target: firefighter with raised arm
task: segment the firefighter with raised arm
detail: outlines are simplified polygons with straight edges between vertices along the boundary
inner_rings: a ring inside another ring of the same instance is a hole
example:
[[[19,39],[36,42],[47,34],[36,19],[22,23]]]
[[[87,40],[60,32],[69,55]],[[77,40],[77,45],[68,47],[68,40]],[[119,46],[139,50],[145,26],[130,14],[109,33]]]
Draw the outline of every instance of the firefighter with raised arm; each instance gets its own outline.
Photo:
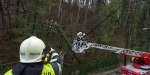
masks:
[[[58,75],[61,71],[61,64],[62,62],[57,52],[52,48],[51,49],[47,55],[45,53],[46,47],[43,41],[40,39],[34,36],[31,37],[23,41],[20,46],[20,62],[12,69],[6,72],[4,75]],[[50,59],[49,63],[44,63],[45,59],[48,59],[46,58],[50,56],[51,57],[51,61]]]
[[[85,34],[86,33],[80,32],[78,32],[76,38],[77,41],[81,41],[79,40],[85,41],[85,36],[84,38]]]

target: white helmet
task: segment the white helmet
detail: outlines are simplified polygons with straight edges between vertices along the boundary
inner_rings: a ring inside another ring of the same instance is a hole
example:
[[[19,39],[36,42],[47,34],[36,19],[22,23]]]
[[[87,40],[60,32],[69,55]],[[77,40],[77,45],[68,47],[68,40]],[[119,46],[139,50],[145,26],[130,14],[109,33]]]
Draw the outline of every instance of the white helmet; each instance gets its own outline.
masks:
[[[82,36],[82,32],[78,32],[77,35],[78,36]]]
[[[44,48],[45,50],[45,45],[43,41],[40,39],[34,36],[31,37],[23,41],[20,46],[20,62],[24,63],[28,63],[41,62],[42,60],[43,55],[44,57],[43,52]]]

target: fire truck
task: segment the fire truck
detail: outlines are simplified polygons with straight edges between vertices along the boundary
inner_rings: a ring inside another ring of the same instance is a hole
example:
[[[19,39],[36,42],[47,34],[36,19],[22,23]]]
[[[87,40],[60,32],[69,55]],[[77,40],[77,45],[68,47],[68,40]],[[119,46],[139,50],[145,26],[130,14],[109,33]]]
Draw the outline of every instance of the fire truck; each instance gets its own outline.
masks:
[[[150,75],[150,53],[146,52],[136,51],[138,50],[133,50],[122,48],[110,46],[101,44],[93,43],[89,42],[85,39],[85,35],[82,35],[78,33],[76,38],[73,40],[72,49],[75,53],[82,53],[86,51],[87,50],[89,49],[87,48],[96,48],[104,50],[108,50],[112,52],[128,56],[134,57],[134,62],[123,66],[121,68],[121,74],[124,75]]]

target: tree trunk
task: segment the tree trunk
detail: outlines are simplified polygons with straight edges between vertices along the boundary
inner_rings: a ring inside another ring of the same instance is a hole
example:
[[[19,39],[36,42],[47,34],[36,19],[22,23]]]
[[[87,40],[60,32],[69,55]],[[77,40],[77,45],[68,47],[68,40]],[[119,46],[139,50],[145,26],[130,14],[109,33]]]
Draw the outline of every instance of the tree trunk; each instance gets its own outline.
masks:
[[[34,13],[33,16],[33,20],[32,33],[34,35],[36,35],[36,31],[37,23],[37,13],[38,15],[37,11],[38,7],[37,9],[38,1],[39,0],[36,0],[35,3],[34,7],[35,7]]]
[[[19,7],[20,1],[21,0],[17,0],[16,2],[15,15],[17,17],[19,13],[19,9],[20,5]],[[16,29],[19,25],[19,22],[17,18],[15,21],[16,23],[15,22],[15,27]]]
[[[59,5],[58,17],[59,19],[61,12],[61,8],[62,0],[60,0]]]
[[[88,12],[89,2],[89,0],[86,0],[86,11],[84,21],[84,25],[86,25]]]
[[[129,15],[130,15],[131,1],[129,0],[129,7],[128,7],[128,11],[126,16],[127,16],[125,20],[125,23],[124,23],[123,34],[125,32],[125,28],[129,18]],[[124,11],[122,11],[122,15],[125,15],[125,13],[123,13],[123,12],[125,12],[125,10]],[[123,9],[126,9],[126,8],[123,8]],[[123,17],[123,16],[122,17]]]
[[[48,10],[49,13],[48,14],[50,17],[51,9],[51,5],[49,5],[49,10],[48,8],[49,12]],[[49,16],[49,20],[50,22],[50,18]]]
[[[26,11],[22,0],[21,2],[22,8],[25,14],[28,12]]]
[[[4,13],[3,9],[2,0],[0,2],[0,6],[1,18],[1,23],[3,29],[4,27],[4,23],[5,25],[4,20]]]
[[[81,1],[79,0],[79,2],[78,0],[79,4],[78,8],[79,6],[78,11],[77,23],[78,25],[80,18],[79,20],[80,15],[80,11],[81,5]]]
[[[16,14],[18,14],[19,10],[19,9],[20,5],[19,7],[20,1],[21,0],[17,0],[16,3]]]
[[[10,10],[10,4],[11,4],[9,0],[7,3],[7,10],[6,8],[7,12],[8,19],[7,23],[9,24],[9,28],[12,29],[11,21]]]
[[[10,12],[9,8],[10,10],[10,1],[8,0],[1,0],[2,8],[1,10],[3,10],[3,17],[2,15],[3,26],[4,28],[8,28],[8,29],[12,27],[11,24],[11,19],[9,11]]]

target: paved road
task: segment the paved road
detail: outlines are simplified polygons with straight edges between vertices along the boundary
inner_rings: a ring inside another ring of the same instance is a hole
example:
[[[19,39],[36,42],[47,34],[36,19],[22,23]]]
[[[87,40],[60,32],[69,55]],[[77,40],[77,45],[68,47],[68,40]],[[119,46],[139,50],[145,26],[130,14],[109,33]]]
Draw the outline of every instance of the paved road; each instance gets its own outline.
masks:
[[[115,69],[103,72],[94,74],[88,74],[91,75],[121,75],[121,67],[117,67],[119,68],[115,68]]]
[[[125,63],[121,63],[120,66],[114,69],[107,71],[102,72],[100,73],[88,74],[89,75],[121,75],[121,68],[124,64]],[[128,64],[132,62],[128,61],[126,63]]]
[[[106,71],[100,73],[88,74],[89,75],[122,75],[121,72],[121,68],[124,64],[125,63],[121,63],[120,66],[112,70]],[[132,61],[127,61],[126,64],[130,64],[131,62]]]

